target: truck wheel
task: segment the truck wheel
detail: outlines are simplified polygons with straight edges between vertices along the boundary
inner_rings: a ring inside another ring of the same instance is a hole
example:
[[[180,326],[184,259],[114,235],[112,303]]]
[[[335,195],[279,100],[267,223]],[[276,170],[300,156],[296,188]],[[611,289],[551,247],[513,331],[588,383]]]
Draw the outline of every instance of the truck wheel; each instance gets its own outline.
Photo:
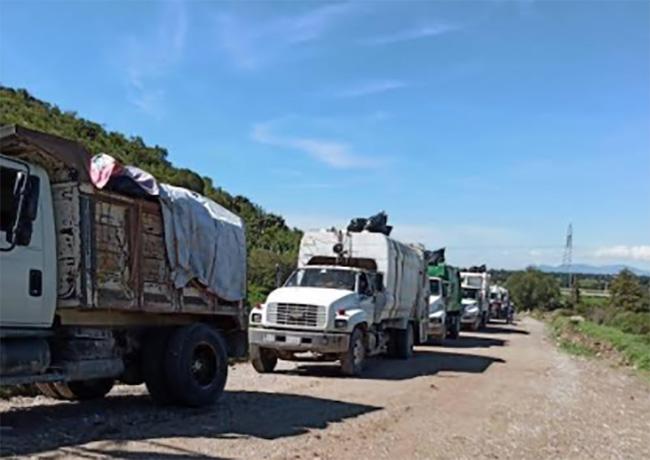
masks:
[[[409,324],[406,329],[400,330],[402,329],[396,330],[394,336],[396,348],[396,357],[399,359],[408,359],[412,357],[413,353],[414,337],[414,333],[412,325]]]
[[[183,404],[196,407],[201,406],[217,401],[222,394],[226,383],[228,372],[228,361],[225,344],[219,333],[204,324],[194,324],[176,329],[170,338],[165,359],[165,369],[170,390],[175,398]]]
[[[145,384],[152,399],[157,403],[163,405],[168,405],[176,402],[169,387],[165,371],[164,360],[171,332],[170,330],[165,329],[163,330],[154,330],[144,336],[142,348],[142,373]]]
[[[40,383],[35,386],[45,395],[52,398],[63,400],[85,400],[98,399],[103,397],[110,392],[114,385],[114,379],[105,378],[94,379],[78,381],[64,382]]]
[[[359,328],[355,328],[350,338],[348,350],[340,356],[341,370],[342,373],[347,376],[358,376],[362,373],[365,363],[366,354],[363,331]]]
[[[103,378],[101,379],[96,379],[76,381],[72,381],[64,383],[55,383],[54,385],[59,393],[63,395],[65,399],[82,400],[89,400],[102,398],[111,391],[114,385],[114,379],[108,378]]]
[[[460,323],[459,318],[455,317],[452,323],[450,328],[447,331],[447,337],[451,339],[458,339],[460,330]]]
[[[260,347],[256,345],[250,345],[250,356],[252,365],[258,373],[269,373],[273,372],[277,364],[278,358],[277,353],[272,350]]]
[[[55,399],[62,399],[62,397],[56,390],[53,383],[47,382],[49,383],[36,383],[35,385],[38,390],[45,396]]]

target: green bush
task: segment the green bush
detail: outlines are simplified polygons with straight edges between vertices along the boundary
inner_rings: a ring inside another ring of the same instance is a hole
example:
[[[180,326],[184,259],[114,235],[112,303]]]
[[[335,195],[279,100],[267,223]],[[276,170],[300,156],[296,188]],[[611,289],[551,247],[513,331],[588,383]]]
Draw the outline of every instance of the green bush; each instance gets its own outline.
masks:
[[[551,276],[533,268],[529,267],[526,271],[514,273],[507,280],[506,285],[515,304],[520,309],[541,309],[550,310],[561,306],[560,301],[560,289],[555,279]]]
[[[650,313],[620,312],[613,316],[606,324],[617,328],[628,333],[642,335],[647,335],[650,340]]]

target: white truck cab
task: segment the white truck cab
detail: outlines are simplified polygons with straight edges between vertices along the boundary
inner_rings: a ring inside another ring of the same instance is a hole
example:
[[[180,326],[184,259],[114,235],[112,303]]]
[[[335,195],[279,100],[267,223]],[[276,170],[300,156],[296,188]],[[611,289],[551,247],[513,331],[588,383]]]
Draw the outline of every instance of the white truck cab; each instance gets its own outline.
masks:
[[[474,331],[478,330],[486,325],[489,319],[489,285],[490,275],[484,271],[478,272],[469,271],[471,272],[461,272],[461,277],[462,283],[461,287],[463,311],[461,319],[462,325],[469,328]]]
[[[2,295],[2,326],[10,328],[49,328],[52,324],[55,310],[57,287],[57,268],[53,208],[48,175],[41,167],[4,156],[0,156],[0,239],[0,291]],[[18,218],[18,214],[22,214],[22,218]]]
[[[443,340],[446,336],[446,312],[447,306],[445,302],[446,297],[444,291],[448,289],[448,282],[445,281],[438,277],[429,277],[429,287],[430,291],[429,302],[429,334],[434,338],[438,340]]]
[[[348,348],[349,334],[360,324],[372,323],[375,316],[377,301],[382,294],[375,284],[376,275],[357,268],[324,265],[299,268],[290,276],[284,286],[273,291],[268,297],[265,303],[256,308],[251,315],[251,323],[263,327],[300,327],[302,332],[265,332],[260,339],[264,344],[294,351],[313,351],[323,353],[341,352]]]

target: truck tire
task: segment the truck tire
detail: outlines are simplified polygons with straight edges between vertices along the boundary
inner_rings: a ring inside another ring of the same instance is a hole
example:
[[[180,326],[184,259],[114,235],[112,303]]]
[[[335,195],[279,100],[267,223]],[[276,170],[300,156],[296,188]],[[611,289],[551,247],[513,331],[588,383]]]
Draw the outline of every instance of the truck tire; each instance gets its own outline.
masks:
[[[170,389],[166,377],[164,361],[171,331],[167,329],[159,329],[146,334],[143,340],[142,349],[142,375],[148,391],[152,399],[157,403],[163,405],[168,405],[176,402]]]
[[[36,383],[35,386],[44,396],[49,397],[55,399],[62,399],[62,397],[56,390],[53,383],[49,382],[45,383]]]
[[[95,379],[66,382],[60,382],[42,383],[36,384],[37,388],[45,395],[52,398],[63,400],[89,400],[102,398],[111,391],[114,385],[114,379],[108,378],[103,378],[99,379]]]
[[[394,331],[394,335],[395,347],[396,358],[405,360],[411,358],[413,354],[414,338],[414,333],[413,328],[411,324],[409,324],[406,329],[398,329]]]
[[[447,337],[451,339],[458,339],[460,330],[460,322],[458,317],[454,315],[454,318],[450,328],[447,331]]]
[[[340,356],[340,365],[342,374],[348,376],[358,376],[362,373],[365,363],[366,354],[364,334],[361,328],[355,328],[350,338],[348,350]]]
[[[175,330],[169,340],[165,361],[165,371],[169,388],[174,398],[182,404],[195,407],[206,405],[217,401],[223,393],[228,373],[228,360],[225,343],[218,332],[204,324],[193,324]]]
[[[275,351],[260,347],[256,345],[250,345],[250,352],[251,364],[258,373],[269,373],[273,372],[277,364],[278,358],[277,354]]]

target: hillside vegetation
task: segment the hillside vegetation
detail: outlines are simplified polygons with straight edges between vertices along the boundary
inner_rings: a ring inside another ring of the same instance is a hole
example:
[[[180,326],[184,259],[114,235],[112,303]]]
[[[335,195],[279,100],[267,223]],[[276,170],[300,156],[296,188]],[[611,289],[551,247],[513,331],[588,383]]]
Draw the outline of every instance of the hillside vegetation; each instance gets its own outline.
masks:
[[[102,152],[110,154],[124,163],[134,165],[150,172],[160,181],[188,188],[205,195],[241,216],[246,221],[249,259],[249,301],[254,302],[260,301],[275,285],[275,268],[277,263],[285,276],[290,271],[296,259],[301,232],[288,227],[282,217],[265,211],[246,197],[232,195],[214,184],[211,179],[191,170],[176,167],[169,161],[167,149],[159,146],[148,146],[139,136],[127,137],[120,133],[108,131],[100,124],[78,117],[75,112],[62,111],[57,106],[37,99],[24,90],[0,87],[0,125],[17,124],[80,142],[93,154]]]

